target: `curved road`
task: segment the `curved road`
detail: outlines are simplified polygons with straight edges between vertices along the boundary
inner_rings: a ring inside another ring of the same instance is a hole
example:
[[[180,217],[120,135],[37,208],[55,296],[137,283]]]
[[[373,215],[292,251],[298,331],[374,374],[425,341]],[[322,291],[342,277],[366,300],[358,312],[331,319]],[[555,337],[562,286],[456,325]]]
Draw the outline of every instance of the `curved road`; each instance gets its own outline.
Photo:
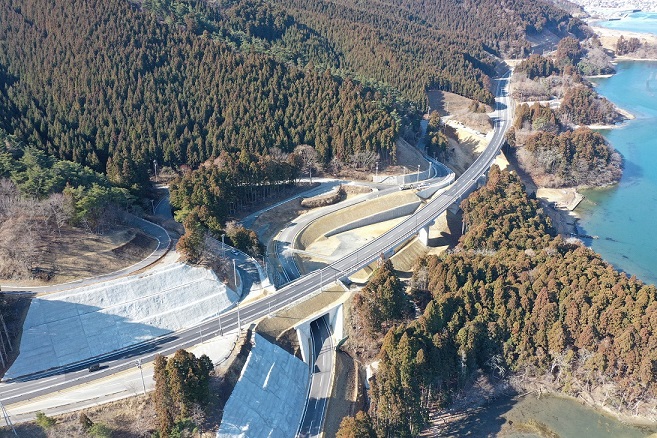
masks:
[[[238,313],[242,328],[246,325],[265,317],[271,312],[281,309],[307,297],[334,280],[351,275],[377,258],[383,253],[405,241],[443,212],[471,189],[481,175],[485,174],[503,145],[506,131],[511,123],[510,99],[507,90],[510,71],[498,83],[496,111],[494,115],[495,133],[488,147],[473,164],[451,187],[414,214],[394,227],[390,231],[350,254],[285,286],[275,293],[260,300],[231,310],[198,326],[140,344],[123,351],[110,354],[67,367],[0,384],[0,393],[5,406],[103,377],[134,366],[134,360],[140,358],[144,362],[153,360],[155,354],[171,354],[181,348],[188,348],[200,342],[201,338],[219,335],[219,320],[225,333],[238,326]],[[107,367],[95,373],[89,373],[86,368],[89,364],[101,361]]]
[[[61,291],[90,285],[111,280],[128,275],[147,267],[161,259],[167,252],[171,245],[171,239],[167,231],[162,227],[156,224],[143,219],[129,213],[125,213],[124,216],[125,223],[131,227],[138,228],[151,237],[157,240],[157,246],[149,256],[138,262],[122,269],[95,277],[81,279],[49,286],[22,286],[2,285],[1,290],[5,293],[17,292],[22,293],[26,292],[41,293],[57,292]],[[162,199],[158,204],[163,211],[169,210],[168,197]]]

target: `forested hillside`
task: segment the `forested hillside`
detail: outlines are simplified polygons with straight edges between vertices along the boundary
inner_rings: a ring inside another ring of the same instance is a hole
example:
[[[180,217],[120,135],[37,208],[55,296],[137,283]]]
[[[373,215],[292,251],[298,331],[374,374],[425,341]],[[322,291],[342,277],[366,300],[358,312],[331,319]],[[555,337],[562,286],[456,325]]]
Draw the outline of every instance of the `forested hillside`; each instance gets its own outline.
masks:
[[[541,216],[537,201],[528,197],[516,176],[492,167],[486,186],[471,195],[462,205],[467,230],[456,250],[443,258],[432,256],[423,260],[415,273],[422,271],[426,281],[416,277],[416,287],[430,292],[433,297],[418,320],[390,329],[379,354],[380,362],[371,393],[372,399],[370,413],[379,436],[416,436],[428,421],[427,406],[433,402],[445,403],[478,369],[501,377],[512,371],[527,377],[548,375],[555,388],[573,395],[604,387],[605,401],[616,409],[638,406],[644,402],[653,407],[656,393],[657,361],[656,345],[657,289],[617,271],[591,250],[580,244],[569,243],[554,235],[549,222]]]
[[[132,205],[134,199],[126,189],[112,187],[105,176],[74,162],[55,159],[32,145],[21,144],[17,139],[0,129],[0,279],[21,279],[33,276],[43,249],[50,241],[49,236],[60,234],[67,225],[77,225],[92,231],[101,231],[107,223],[114,221],[117,207],[125,209]]]
[[[288,151],[298,144],[307,143],[315,147],[323,158],[346,157],[355,152],[369,150],[380,153],[383,159],[394,158],[394,140],[398,127],[391,109],[375,96],[349,80],[340,81],[325,72],[312,69],[303,72],[275,61],[264,55],[235,53],[227,45],[174,24],[161,23],[154,14],[139,11],[124,0],[75,0],[53,3],[42,0],[10,0],[0,5],[0,79],[5,105],[1,122],[22,140],[39,145],[57,157],[72,160],[106,172],[111,181],[120,186],[138,188],[146,184],[152,160],[172,166],[187,164],[193,167],[223,151],[264,153],[273,146]]]
[[[423,103],[425,88],[435,88],[453,92],[485,102],[490,102],[489,78],[493,73],[494,61],[489,54],[519,56],[527,53],[530,49],[524,34],[549,29],[562,34],[569,30],[579,34],[584,32],[582,23],[546,2],[533,2],[521,0],[503,6],[497,2],[485,0],[464,3],[451,1],[423,2],[412,0],[373,1],[369,2],[320,0],[281,0],[287,12],[328,39],[342,55],[342,69],[357,75],[361,80],[393,87],[407,97]]]
[[[445,1],[431,6],[409,0],[367,3],[291,0],[275,3],[253,0],[223,1],[219,2],[156,0],[131,3],[126,0],[75,0],[53,4],[44,0],[9,0],[0,5],[0,88],[4,111],[0,120],[3,127],[23,140],[40,145],[51,154],[102,170],[118,185],[139,189],[145,184],[152,160],[175,167],[186,163],[194,167],[224,151],[263,154],[273,146],[287,152],[303,142],[317,148],[323,162],[364,151],[376,151],[385,159],[394,160],[393,139],[399,128],[388,99],[348,80],[339,80],[326,73],[325,69],[424,105],[426,87],[436,87],[490,102],[492,95],[489,89],[494,62],[489,53],[525,53],[528,47],[523,34],[549,28],[557,32],[580,31],[580,23],[559,10],[544,3],[519,0],[503,8],[495,2],[483,1],[465,5]]]

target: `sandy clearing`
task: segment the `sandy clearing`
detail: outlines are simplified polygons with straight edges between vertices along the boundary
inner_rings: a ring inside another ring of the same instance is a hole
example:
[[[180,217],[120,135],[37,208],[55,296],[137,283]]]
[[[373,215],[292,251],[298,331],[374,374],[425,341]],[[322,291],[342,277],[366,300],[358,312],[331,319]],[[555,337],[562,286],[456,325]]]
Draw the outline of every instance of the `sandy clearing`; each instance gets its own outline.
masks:
[[[657,36],[650,34],[606,28],[593,25],[590,25],[593,31],[597,33],[599,36],[600,41],[605,49],[615,51],[616,43],[621,36],[627,39],[630,38],[638,38],[642,43],[646,43],[650,45],[657,45]],[[620,56],[615,58],[618,60],[635,60],[630,56]]]

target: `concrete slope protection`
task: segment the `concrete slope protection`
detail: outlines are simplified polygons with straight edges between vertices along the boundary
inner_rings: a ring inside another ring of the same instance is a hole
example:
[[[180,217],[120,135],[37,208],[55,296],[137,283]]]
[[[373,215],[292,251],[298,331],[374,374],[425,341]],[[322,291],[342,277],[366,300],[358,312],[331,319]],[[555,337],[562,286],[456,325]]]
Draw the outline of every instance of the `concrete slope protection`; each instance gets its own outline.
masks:
[[[14,378],[49,369],[63,366],[114,351],[194,325],[233,305],[238,299],[237,294],[222,283],[212,271],[179,263],[175,263],[150,270],[143,274],[121,278],[116,280],[33,299],[24,323],[19,356],[6,374],[5,378]]]
[[[221,424],[217,433],[217,438],[240,437],[246,438],[255,437],[294,437],[297,431],[306,397],[306,386],[309,374],[308,365],[279,347],[269,342],[260,335],[255,334],[253,347],[243,369],[239,380],[225,406]]]

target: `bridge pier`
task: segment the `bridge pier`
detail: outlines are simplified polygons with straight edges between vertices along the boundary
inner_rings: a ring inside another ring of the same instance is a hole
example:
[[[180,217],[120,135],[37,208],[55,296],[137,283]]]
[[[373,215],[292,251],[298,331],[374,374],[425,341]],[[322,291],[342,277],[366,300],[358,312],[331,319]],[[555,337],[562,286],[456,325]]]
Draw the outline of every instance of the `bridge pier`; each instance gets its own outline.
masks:
[[[295,327],[297,336],[299,342],[301,355],[304,362],[309,363],[311,359],[311,343],[310,322],[306,323],[299,326]]]
[[[425,246],[429,246],[429,229],[431,224],[427,224],[427,225],[420,229],[418,235],[418,240]]]
[[[326,311],[311,317],[294,326],[297,336],[303,361],[309,364],[312,359],[311,340],[311,335],[310,324],[314,321],[326,316],[335,344],[344,337],[344,322],[343,305],[342,303]]]

